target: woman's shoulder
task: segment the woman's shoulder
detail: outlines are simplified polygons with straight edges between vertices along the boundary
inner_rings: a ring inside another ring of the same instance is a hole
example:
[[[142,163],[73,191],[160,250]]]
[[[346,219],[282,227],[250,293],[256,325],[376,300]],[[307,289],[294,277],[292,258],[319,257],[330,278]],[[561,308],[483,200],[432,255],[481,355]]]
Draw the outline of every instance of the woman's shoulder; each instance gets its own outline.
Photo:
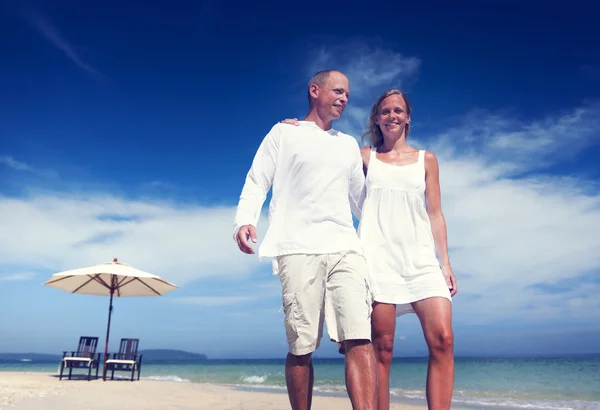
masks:
[[[437,162],[437,158],[435,154],[433,152],[426,150],[421,150],[424,151],[424,161],[427,162]]]

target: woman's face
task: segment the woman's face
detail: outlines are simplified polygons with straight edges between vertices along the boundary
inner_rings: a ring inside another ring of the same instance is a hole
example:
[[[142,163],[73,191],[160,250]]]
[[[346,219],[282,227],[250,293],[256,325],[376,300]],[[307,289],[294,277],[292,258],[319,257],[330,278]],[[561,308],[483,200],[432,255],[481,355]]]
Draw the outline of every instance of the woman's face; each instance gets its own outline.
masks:
[[[380,128],[385,139],[392,137],[398,138],[406,130],[406,124],[410,122],[410,117],[407,113],[406,103],[401,95],[395,94],[384,99],[380,105],[376,121]]]

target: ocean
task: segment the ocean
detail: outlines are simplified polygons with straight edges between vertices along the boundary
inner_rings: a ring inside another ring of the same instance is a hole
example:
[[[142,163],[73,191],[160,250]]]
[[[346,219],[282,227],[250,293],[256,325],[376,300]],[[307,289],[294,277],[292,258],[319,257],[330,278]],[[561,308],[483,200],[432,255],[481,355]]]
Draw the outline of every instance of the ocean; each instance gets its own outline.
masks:
[[[527,357],[512,358],[458,357],[455,364],[455,388],[453,404],[458,407],[478,409],[554,409],[600,410],[600,355],[590,356]],[[225,384],[241,389],[285,392],[284,359],[257,360],[239,360],[210,360],[199,362],[144,362],[142,368],[142,379],[188,382]],[[390,383],[392,400],[425,404],[425,382],[427,367],[427,358],[394,358]],[[327,359],[315,358],[315,394],[345,395],[343,358]],[[0,361],[0,371],[28,371],[57,373],[58,362],[10,361]]]

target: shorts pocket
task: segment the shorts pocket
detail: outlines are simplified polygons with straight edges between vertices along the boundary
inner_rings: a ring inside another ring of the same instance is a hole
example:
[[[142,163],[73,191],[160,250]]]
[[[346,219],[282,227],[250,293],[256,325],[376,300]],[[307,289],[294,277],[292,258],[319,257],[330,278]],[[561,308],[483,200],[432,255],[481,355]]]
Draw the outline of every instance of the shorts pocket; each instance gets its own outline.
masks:
[[[283,298],[284,320],[287,339],[289,344],[295,341],[298,337],[298,331],[297,296],[295,293],[283,293]]]

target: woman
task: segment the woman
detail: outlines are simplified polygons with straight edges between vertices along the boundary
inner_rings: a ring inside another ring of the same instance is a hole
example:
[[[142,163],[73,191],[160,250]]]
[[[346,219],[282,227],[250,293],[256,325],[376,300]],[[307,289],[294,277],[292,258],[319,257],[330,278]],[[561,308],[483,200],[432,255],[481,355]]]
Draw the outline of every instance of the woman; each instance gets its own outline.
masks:
[[[450,409],[454,375],[453,334],[451,321],[452,307],[451,298],[457,291],[456,280],[449,262],[445,221],[441,208],[438,165],[435,155],[427,151],[414,149],[407,144],[412,108],[406,96],[400,90],[392,89],[380,96],[372,107],[366,134],[372,146],[361,149],[366,176],[366,197],[363,207],[359,230],[370,272],[374,303],[372,317],[372,339],[378,366],[378,410],[389,409],[389,378],[393,354],[396,317],[406,313],[417,313],[429,351],[429,362],[427,380],[427,400],[430,409]]]
[[[408,313],[417,313],[429,351],[429,359],[426,392],[429,409],[450,409],[454,378],[454,365],[451,297],[457,293],[457,284],[449,261],[445,220],[441,208],[438,164],[434,153],[412,148],[407,144],[412,108],[406,96],[398,89],[391,89],[379,97],[372,108],[365,137],[369,137],[371,145],[361,149],[366,179],[366,198],[363,204],[359,231],[370,272],[373,297],[372,336],[378,367],[378,410],[388,410],[390,405],[389,377],[392,363],[396,317]],[[282,121],[291,124],[297,124],[297,119]]]

